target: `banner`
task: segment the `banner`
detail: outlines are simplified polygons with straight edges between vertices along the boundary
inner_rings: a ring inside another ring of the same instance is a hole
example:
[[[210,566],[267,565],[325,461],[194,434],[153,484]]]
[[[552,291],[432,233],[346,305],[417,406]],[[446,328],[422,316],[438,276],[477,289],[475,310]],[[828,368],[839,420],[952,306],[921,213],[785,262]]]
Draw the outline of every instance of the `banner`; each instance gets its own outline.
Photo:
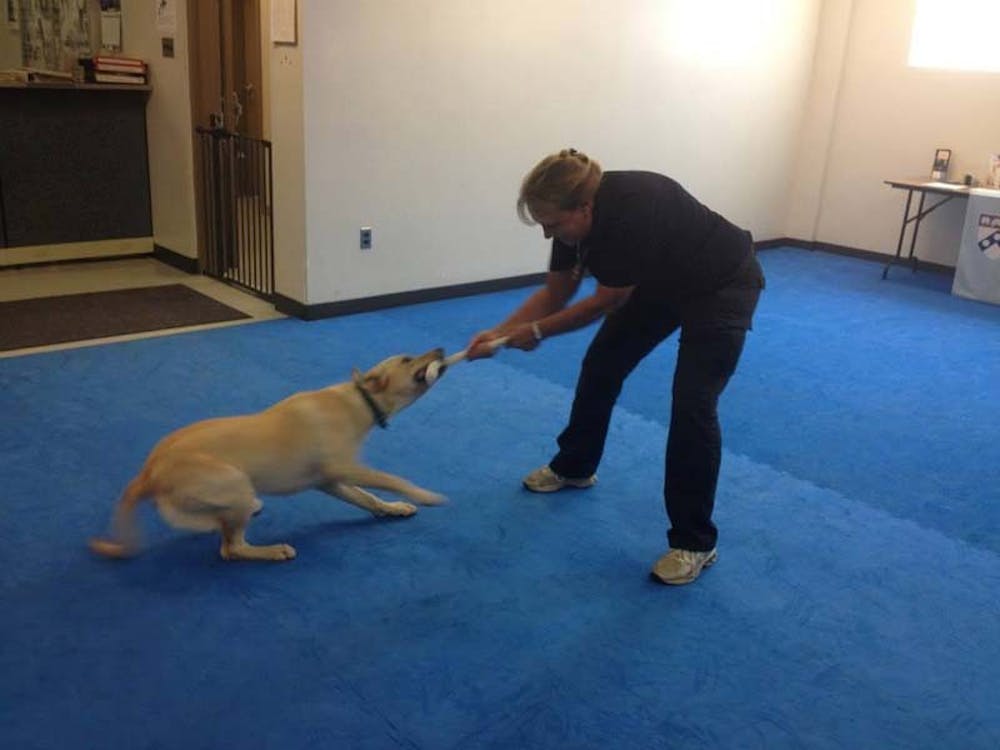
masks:
[[[952,290],[953,294],[972,299],[1000,304],[1000,190],[973,189],[970,193]]]

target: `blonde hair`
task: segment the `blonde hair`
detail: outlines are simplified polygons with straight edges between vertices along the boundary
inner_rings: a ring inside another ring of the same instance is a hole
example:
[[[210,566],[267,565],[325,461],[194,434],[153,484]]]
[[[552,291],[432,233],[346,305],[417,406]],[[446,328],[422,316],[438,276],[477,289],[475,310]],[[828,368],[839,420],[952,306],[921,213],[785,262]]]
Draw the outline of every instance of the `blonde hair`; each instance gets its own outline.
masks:
[[[541,160],[523,179],[517,203],[517,214],[524,223],[531,225],[536,223],[529,213],[529,208],[542,205],[564,210],[574,209],[593,198],[601,179],[602,171],[600,164],[572,147],[548,156]]]

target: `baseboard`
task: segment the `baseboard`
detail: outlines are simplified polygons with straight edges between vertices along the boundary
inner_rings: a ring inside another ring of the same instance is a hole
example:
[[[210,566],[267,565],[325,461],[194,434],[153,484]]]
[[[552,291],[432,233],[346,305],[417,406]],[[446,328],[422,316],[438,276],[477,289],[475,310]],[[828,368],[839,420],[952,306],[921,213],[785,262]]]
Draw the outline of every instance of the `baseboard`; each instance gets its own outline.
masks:
[[[801,242],[787,237],[785,238],[778,238],[754,242],[754,246],[757,251],[780,247],[797,246],[801,244]]]
[[[313,305],[307,305],[279,294],[274,295],[275,308],[281,313],[305,320],[315,320],[378,310],[399,306],[423,303],[537,285],[544,282],[545,273],[536,273],[519,276],[447,286]]]
[[[190,274],[199,274],[199,265],[197,259],[183,255],[158,244],[154,244],[153,249],[153,256],[158,260],[166,264]]]
[[[544,283],[545,272],[485,281],[447,286],[334,302],[308,305],[279,294],[274,295],[274,305],[279,312],[304,320],[316,320],[409,305],[511,289]],[[754,242],[758,251],[781,247],[792,247],[853,257],[887,264],[892,256],[882,253],[828,243],[817,242],[785,237]],[[950,274],[954,272],[954,267],[921,260],[918,265],[920,269]]]
[[[0,268],[20,268],[79,262],[117,260],[151,255],[153,245],[151,237],[138,237],[82,242],[0,248]]]
[[[830,243],[803,240],[785,237],[755,243],[756,249],[761,250],[780,247],[792,247],[858,258],[883,264],[887,264],[894,258],[894,254],[884,253]],[[926,270],[946,274],[953,274],[955,270],[954,266],[918,259],[918,267],[922,270]],[[908,264],[909,260],[904,257],[894,262],[900,265]]]

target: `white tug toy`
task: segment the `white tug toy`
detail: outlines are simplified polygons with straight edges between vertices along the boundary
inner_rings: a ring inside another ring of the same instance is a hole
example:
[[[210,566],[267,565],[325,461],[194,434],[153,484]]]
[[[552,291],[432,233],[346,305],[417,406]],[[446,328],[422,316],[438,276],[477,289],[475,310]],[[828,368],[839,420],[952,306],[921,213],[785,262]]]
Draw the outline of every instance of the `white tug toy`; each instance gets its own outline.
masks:
[[[449,356],[441,360],[432,362],[425,370],[425,382],[429,385],[433,385],[436,381],[442,372],[450,366],[466,358],[468,353],[468,349],[464,349]],[[490,342],[489,346],[495,351],[504,345],[508,341],[507,337],[501,337]]]

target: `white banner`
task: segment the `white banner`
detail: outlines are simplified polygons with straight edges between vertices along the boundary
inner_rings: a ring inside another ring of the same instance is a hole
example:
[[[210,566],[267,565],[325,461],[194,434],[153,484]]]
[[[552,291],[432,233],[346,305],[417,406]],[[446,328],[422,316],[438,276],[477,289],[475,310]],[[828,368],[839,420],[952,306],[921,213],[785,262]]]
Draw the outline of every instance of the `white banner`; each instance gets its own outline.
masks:
[[[952,289],[952,293],[971,299],[1000,304],[1000,190],[975,189],[970,192],[956,270]]]

